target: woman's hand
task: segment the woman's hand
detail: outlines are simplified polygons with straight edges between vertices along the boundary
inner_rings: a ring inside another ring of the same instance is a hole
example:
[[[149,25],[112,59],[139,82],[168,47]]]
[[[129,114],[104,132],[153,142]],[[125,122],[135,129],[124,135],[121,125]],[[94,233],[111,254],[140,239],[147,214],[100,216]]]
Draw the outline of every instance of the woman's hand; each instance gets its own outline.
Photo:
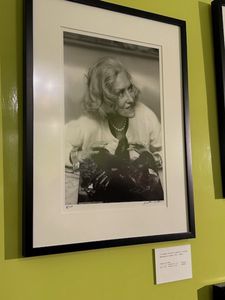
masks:
[[[141,154],[145,152],[146,152],[150,153],[149,149],[144,145],[139,143],[130,143],[128,149],[128,151],[135,151],[139,154]]]
[[[153,152],[153,153],[144,145],[140,143],[130,143],[129,146],[128,150],[131,151],[131,150],[135,151],[140,155],[144,153],[148,153],[152,156],[154,160],[155,166],[158,170],[162,169],[162,159],[160,154],[158,153],[160,152]]]
[[[103,148],[108,144],[105,142],[101,141],[93,143],[88,149],[83,150],[79,150],[75,147],[71,150],[70,155],[70,159],[73,165],[74,164],[78,162],[83,162],[84,160],[92,157],[92,155],[97,154],[98,154],[101,149],[105,149]]]

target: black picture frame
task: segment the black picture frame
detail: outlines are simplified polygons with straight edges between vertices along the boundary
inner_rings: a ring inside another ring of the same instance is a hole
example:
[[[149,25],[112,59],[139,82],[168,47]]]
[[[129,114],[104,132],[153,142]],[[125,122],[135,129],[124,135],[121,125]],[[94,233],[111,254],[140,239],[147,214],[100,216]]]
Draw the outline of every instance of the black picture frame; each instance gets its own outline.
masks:
[[[175,58],[180,73],[178,77],[179,84],[176,86],[181,87],[181,94],[177,101],[179,108],[178,119],[181,119],[181,128],[180,133],[182,137],[178,142],[179,146],[176,151],[181,156],[173,170],[178,169],[177,165],[183,165],[182,173],[183,190],[181,191],[182,199],[169,199],[165,205],[165,209],[170,209],[170,200],[176,203],[181,202],[185,211],[180,212],[177,207],[172,213],[175,215],[170,219],[176,217],[183,225],[177,230],[170,227],[170,221],[163,226],[166,228],[163,233],[139,234],[118,234],[118,236],[105,234],[107,238],[89,239],[76,242],[72,241],[66,242],[48,241],[45,237],[39,246],[35,241],[41,232],[45,235],[45,230],[37,229],[39,223],[44,223],[48,221],[42,221],[42,215],[43,209],[37,208],[44,198],[45,202],[52,201],[52,198],[45,194],[45,190],[41,182],[36,178],[42,178],[34,172],[40,167],[36,160],[43,156],[37,154],[39,150],[40,132],[36,129],[39,125],[43,127],[41,133],[45,132],[45,121],[38,120],[39,101],[37,96],[42,84],[38,80],[45,80],[42,77],[36,78],[37,73],[39,58],[36,60],[39,45],[42,44],[40,37],[36,31],[37,24],[33,20],[39,17],[39,24],[43,24],[40,18],[44,19],[44,15],[48,15],[49,5],[48,0],[25,0],[25,24],[24,29],[25,33],[24,52],[24,150],[24,182],[23,189],[24,193],[23,214],[23,256],[32,256],[101,248],[167,241],[194,238],[195,234],[193,191],[190,136],[189,121],[188,86],[187,54],[186,33],[186,25],[185,21],[148,12],[109,3],[102,1],[63,1],[55,0],[55,6],[62,5],[70,14],[71,10],[91,11],[91,15],[99,14],[101,18],[108,13],[113,17],[126,22],[137,22],[138,27],[143,23],[153,22],[153,26],[164,25],[174,31],[178,41],[177,53],[179,57]],[[86,33],[85,22],[89,22],[87,18],[82,18],[87,20],[79,27]],[[49,225],[57,220],[52,220],[52,211],[48,218]],[[167,148],[176,148],[176,141],[172,142]],[[171,188],[174,195],[178,194],[179,186],[177,189]],[[172,179],[173,171],[172,167],[168,167],[170,176]],[[43,47],[50,47],[51,43],[45,46],[46,38],[43,42]],[[48,68],[49,64],[47,60],[42,66]],[[70,234],[65,230],[63,237]],[[156,214],[155,224],[160,216]],[[56,234],[49,232],[49,238]],[[56,19],[61,20],[61,14],[59,14]],[[46,118],[48,117],[48,113],[43,112]],[[43,170],[43,166],[41,176],[45,176]],[[55,14],[52,8],[51,15]],[[44,14],[39,16],[41,10]],[[176,179],[173,186],[177,185]],[[52,24],[52,16],[49,22]],[[67,27],[71,29],[69,22]],[[47,150],[46,155],[50,157]],[[39,193],[45,197],[38,196]],[[54,184],[57,186],[57,179]],[[159,31],[156,35],[161,35]],[[50,179],[49,184],[53,184]],[[47,166],[45,170],[51,167]],[[45,164],[41,161],[41,165]]]
[[[223,9],[225,9],[225,1],[221,0],[214,0],[211,5],[212,15],[213,28],[214,48],[214,56],[216,76],[216,82],[217,102],[218,124],[220,155],[221,170],[222,188],[223,197],[225,197],[225,154],[224,156],[225,150],[225,139],[224,135],[225,125],[225,59],[224,36],[224,29],[225,27],[223,17]]]

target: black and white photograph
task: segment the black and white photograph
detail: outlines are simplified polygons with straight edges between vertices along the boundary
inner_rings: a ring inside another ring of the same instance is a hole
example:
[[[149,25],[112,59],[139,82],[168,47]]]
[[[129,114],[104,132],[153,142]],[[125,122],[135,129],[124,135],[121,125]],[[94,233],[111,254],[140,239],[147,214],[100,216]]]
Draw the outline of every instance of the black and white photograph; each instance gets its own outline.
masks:
[[[191,238],[195,236],[189,115],[186,25],[184,21],[146,11],[142,11],[101,1],[73,0],[69,1],[53,0],[26,0],[25,51],[24,102],[24,161],[23,252],[25,256],[47,254]]]
[[[163,151],[161,117],[162,106],[160,102],[160,50],[155,47],[148,47],[86,35],[69,32],[64,32],[64,51],[65,77],[64,81],[65,95],[65,204],[69,206],[74,204],[143,201],[164,201],[163,182]]]

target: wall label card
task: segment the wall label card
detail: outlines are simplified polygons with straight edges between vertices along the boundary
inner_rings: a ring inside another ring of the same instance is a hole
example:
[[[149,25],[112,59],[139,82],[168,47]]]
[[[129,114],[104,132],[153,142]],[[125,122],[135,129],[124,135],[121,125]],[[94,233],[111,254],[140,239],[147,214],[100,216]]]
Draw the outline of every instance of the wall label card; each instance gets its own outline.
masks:
[[[161,248],[155,249],[155,260],[156,284],[167,283],[165,282],[170,282],[192,278],[192,270],[191,249],[191,245],[183,245],[181,246],[171,247],[165,248]]]

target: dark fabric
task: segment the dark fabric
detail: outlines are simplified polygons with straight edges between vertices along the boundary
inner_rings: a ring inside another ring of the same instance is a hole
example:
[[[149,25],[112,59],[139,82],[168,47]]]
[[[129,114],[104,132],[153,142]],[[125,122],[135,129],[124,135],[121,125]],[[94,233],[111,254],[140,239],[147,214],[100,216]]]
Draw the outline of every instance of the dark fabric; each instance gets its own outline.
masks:
[[[116,150],[115,153],[116,156],[122,158],[120,159],[129,160],[130,156],[129,158],[129,151],[127,150],[129,146],[128,141],[126,137],[127,136],[125,136],[120,139]]]
[[[96,155],[80,164],[80,187],[81,187],[78,200],[79,203],[84,202],[119,202],[144,201],[163,200],[163,191],[160,180],[155,167],[154,159],[150,153],[146,152],[142,153],[139,158],[133,161],[129,160],[129,154],[127,150],[128,144],[127,140],[125,137],[119,144],[115,155],[111,155],[107,150],[103,149]]]

